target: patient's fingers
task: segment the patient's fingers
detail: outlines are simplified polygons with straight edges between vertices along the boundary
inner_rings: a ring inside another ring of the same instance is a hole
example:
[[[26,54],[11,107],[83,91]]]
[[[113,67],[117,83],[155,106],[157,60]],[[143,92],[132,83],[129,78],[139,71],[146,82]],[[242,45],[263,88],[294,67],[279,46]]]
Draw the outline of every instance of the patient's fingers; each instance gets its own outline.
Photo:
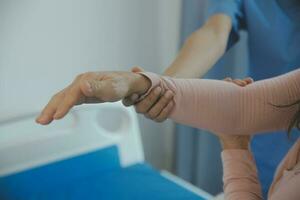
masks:
[[[77,76],[76,78],[73,82],[69,87],[67,91],[65,91],[65,95],[63,99],[61,101],[53,117],[55,119],[60,119],[64,117],[69,111],[72,107],[76,105],[81,105],[79,104],[95,101],[95,100],[92,87],[90,83],[94,78],[95,80],[95,74],[91,73],[87,73]]]
[[[62,90],[62,91],[53,96],[46,106],[45,107],[39,116],[39,117],[36,118],[36,122],[44,125],[48,124],[53,120],[53,116],[55,113],[59,104],[62,100],[64,98],[64,94],[65,90]]]
[[[60,103],[53,117],[55,119],[60,119],[66,115],[71,108],[79,102],[82,101],[83,96],[80,90],[80,87],[76,84],[74,84],[70,89],[65,92],[65,95],[63,99]]]

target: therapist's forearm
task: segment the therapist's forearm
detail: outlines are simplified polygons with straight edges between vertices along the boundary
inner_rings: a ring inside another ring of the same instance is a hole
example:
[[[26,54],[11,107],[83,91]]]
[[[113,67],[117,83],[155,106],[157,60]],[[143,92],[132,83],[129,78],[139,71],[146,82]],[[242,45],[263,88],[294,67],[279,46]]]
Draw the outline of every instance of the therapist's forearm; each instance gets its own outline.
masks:
[[[173,77],[188,78],[195,78],[202,77],[218,60],[224,53],[226,49],[227,42],[231,28],[231,19],[226,15],[222,14],[218,14],[209,18],[205,24],[201,28],[196,31],[187,39],[178,55],[173,63],[165,70],[164,75]]]

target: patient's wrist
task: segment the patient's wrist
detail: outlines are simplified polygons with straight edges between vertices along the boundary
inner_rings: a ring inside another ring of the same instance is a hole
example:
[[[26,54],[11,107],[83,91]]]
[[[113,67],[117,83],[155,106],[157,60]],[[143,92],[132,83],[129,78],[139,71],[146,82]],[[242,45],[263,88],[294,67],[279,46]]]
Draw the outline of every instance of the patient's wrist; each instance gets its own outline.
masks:
[[[130,94],[128,95],[135,94],[142,95],[146,93],[150,88],[151,87],[151,83],[150,79],[143,75],[139,73],[132,73],[133,79],[133,81],[131,83],[129,92]]]

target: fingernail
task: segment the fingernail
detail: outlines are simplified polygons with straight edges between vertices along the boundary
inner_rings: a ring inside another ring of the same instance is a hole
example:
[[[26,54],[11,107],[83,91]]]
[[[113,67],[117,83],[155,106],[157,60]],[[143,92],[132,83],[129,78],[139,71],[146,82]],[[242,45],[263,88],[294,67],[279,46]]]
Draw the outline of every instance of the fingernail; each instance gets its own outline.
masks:
[[[35,120],[35,122],[40,123],[40,117],[37,117]]]
[[[155,94],[157,95],[161,93],[161,88],[159,87],[157,87],[154,91]]]
[[[48,116],[43,115],[41,117],[40,115],[37,119],[37,122],[42,123],[46,122],[48,118],[46,117]]]

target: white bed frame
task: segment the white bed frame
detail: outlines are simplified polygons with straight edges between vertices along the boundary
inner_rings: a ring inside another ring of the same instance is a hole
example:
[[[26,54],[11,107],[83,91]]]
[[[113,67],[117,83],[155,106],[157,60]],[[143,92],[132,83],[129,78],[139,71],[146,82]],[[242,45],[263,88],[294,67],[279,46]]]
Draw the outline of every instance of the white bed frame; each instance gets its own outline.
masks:
[[[0,122],[0,177],[6,175],[29,169],[38,166],[47,164],[56,161],[83,154],[112,145],[117,145],[119,150],[121,165],[124,167],[144,161],[144,157],[136,113],[133,108],[126,108],[119,102],[113,103],[86,105],[76,107],[62,120],[56,121],[47,126],[43,126],[36,124],[34,120],[37,115],[37,113]],[[212,196],[201,190],[163,170],[162,175],[195,193],[210,199]]]

